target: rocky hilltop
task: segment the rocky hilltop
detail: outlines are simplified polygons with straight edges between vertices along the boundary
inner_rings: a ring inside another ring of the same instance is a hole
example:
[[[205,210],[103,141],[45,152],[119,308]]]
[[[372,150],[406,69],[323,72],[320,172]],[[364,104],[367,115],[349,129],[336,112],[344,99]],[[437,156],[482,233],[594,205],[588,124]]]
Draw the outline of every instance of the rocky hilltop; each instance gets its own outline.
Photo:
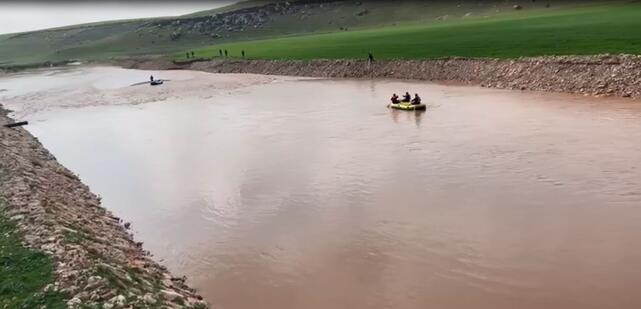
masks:
[[[29,133],[22,128],[7,128],[3,126],[11,121],[0,106],[0,193],[5,209],[0,209],[15,223],[23,237],[26,246],[46,252],[54,260],[55,283],[44,289],[63,292],[70,297],[68,308],[208,308],[203,299],[185,284],[185,278],[172,276],[166,268],[154,261],[127,229],[130,225],[101,207],[100,200],[78,177],[58,163],[54,157]]]
[[[183,34],[187,32],[206,34],[215,39],[225,37],[229,38],[232,32],[263,28],[273,22],[277,16],[288,15],[299,15],[302,17],[309,15],[311,10],[321,8],[337,1],[316,1],[276,2],[254,7],[246,8],[224,13],[217,13],[207,16],[188,18],[180,18],[164,20],[157,22],[152,22],[141,25],[141,28],[146,27],[155,27],[159,29],[170,29],[172,32],[172,39],[176,40]]]
[[[518,1],[501,1],[491,0],[469,1],[463,0],[454,2],[436,1],[430,6],[429,4],[417,5],[421,1],[401,0],[386,4],[374,1],[327,0],[295,0],[291,1],[274,1],[224,12],[213,11],[210,15],[203,12],[195,16],[184,16],[145,23],[139,26],[138,31],[152,32],[160,30],[168,30],[171,40],[179,40],[187,36],[205,36],[211,38],[213,42],[226,40],[288,34],[312,33],[318,31],[347,31],[353,27],[372,25],[380,25],[380,23],[393,24],[392,20],[413,20],[425,22],[431,22],[468,17],[481,13],[486,16],[496,14],[502,11],[520,10],[525,7]],[[550,7],[550,2],[540,3],[533,1],[526,4],[529,9],[535,8]],[[408,14],[404,11],[398,12],[399,7],[407,6],[409,2],[418,11]]]

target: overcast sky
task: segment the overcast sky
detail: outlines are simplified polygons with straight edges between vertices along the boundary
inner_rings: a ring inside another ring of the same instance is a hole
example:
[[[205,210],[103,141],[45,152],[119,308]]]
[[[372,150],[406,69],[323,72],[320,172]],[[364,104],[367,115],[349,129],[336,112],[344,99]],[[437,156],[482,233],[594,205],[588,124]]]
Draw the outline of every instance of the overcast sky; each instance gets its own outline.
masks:
[[[164,16],[173,16],[186,14],[202,10],[211,9],[231,4],[238,1],[215,0],[194,2],[184,1],[131,1],[121,2],[87,1],[63,2],[59,1],[39,2],[22,1],[18,2],[7,2],[0,0],[0,34],[28,31],[83,23],[112,20]]]

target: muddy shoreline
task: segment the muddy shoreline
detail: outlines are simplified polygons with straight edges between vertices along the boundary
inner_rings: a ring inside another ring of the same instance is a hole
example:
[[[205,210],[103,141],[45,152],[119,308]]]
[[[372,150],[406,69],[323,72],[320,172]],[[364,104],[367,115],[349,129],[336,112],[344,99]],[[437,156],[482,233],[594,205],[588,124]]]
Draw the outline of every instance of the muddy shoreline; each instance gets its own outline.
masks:
[[[524,58],[507,60],[497,59],[483,59],[453,58],[430,60],[405,60],[375,61],[371,66],[364,60],[284,60],[200,59],[188,62],[174,62],[161,58],[134,58],[115,61],[108,63],[126,68],[154,70],[173,70],[177,69],[194,70],[216,73],[244,73],[332,78],[375,78],[420,80],[448,82],[494,88],[580,94],[594,96],[641,97],[641,56],[629,55],[599,55],[597,56],[563,56]]]
[[[2,210],[24,236],[26,246],[45,252],[53,258],[55,271],[55,285],[46,287],[69,295],[68,307],[75,308],[83,304],[107,308],[205,308],[208,306],[197,293],[186,285],[184,277],[175,277],[163,266],[157,263],[129,231],[130,225],[101,206],[100,197],[96,196],[77,176],[57,162],[56,158],[48,152],[36,138],[23,128],[7,128],[2,125],[12,122],[0,104],[0,174],[2,178],[0,185],[0,197],[5,201],[6,208]]]

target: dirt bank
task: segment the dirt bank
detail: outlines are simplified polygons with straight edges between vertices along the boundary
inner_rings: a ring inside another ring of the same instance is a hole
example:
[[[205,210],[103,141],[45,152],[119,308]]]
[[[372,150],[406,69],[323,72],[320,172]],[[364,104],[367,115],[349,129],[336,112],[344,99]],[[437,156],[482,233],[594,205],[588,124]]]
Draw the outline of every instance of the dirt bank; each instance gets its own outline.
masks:
[[[75,308],[84,305],[101,308],[206,308],[205,304],[197,294],[185,284],[185,279],[172,276],[166,268],[156,263],[127,230],[128,225],[100,206],[100,201],[79,178],[57,162],[35,137],[22,128],[6,128],[1,126],[11,121],[0,105],[0,174],[2,178],[0,185],[0,197],[7,203],[3,210],[18,227],[27,246],[44,251],[53,258],[55,266],[55,284],[46,288],[61,291],[69,296],[69,308]]]
[[[572,93],[600,96],[641,97],[641,57],[630,55],[600,55],[598,56],[564,56],[515,59],[511,60],[454,58],[433,60],[409,60],[377,61],[371,67],[364,60],[314,60],[300,61],[238,60],[222,60],[200,61],[183,64],[176,64],[160,58],[152,59],[135,59],[119,62],[118,65],[129,68],[148,69],[187,69],[218,73],[247,73],[336,78],[387,78],[441,81],[449,81],[493,88]]]

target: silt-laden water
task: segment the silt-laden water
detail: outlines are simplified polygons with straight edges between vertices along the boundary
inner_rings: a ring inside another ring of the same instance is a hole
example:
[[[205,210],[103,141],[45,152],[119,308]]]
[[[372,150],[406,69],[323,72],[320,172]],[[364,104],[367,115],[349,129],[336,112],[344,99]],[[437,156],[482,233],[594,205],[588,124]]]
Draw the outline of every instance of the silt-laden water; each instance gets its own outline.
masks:
[[[137,239],[176,274],[184,274],[216,308],[397,308],[402,309],[445,308],[641,308],[641,158],[641,105],[634,101],[494,90],[403,81],[306,80],[247,75],[219,75],[191,72],[150,72],[172,80],[161,87],[127,86],[148,77],[149,72],[104,68],[80,68],[68,72],[27,74],[0,79],[4,104],[16,111],[15,116],[32,121],[28,128],[61,161],[103,197],[104,206],[132,222]],[[388,96],[405,91],[419,92],[429,106],[426,113],[386,110]],[[44,81],[54,86],[28,88]]]

